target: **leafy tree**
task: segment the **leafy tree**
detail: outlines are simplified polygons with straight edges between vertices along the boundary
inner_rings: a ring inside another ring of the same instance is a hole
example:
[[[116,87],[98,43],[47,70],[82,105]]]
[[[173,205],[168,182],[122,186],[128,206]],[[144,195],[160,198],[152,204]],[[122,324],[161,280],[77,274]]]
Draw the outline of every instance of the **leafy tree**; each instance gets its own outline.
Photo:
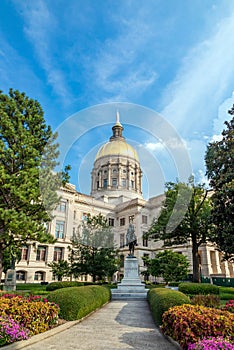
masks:
[[[50,267],[51,267],[52,271],[55,276],[57,276],[58,280],[58,281],[62,281],[62,278],[66,276],[70,276],[71,272],[71,268],[68,262],[69,261],[61,260],[57,262],[53,262],[47,265]]]
[[[188,244],[190,241],[192,245],[193,269],[193,278],[194,282],[200,282],[199,259],[198,249],[200,245],[207,242],[211,237],[210,211],[211,211],[210,199],[208,197],[208,191],[201,185],[194,186],[192,178],[188,184],[182,183],[167,183],[166,186],[167,189],[166,196],[163,207],[158,218],[155,218],[149,230],[148,235],[153,237],[156,241],[161,239],[164,243],[164,247],[168,247],[180,244]],[[188,203],[187,199],[188,197],[192,197]]]
[[[210,181],[210,185],[214,191],[212,197],[213,207],[211,215],[211,219],[214,225],[214,238],[220,250],[224,252],[226,259],[234,258],[234,239],[233,235],[234,229],[234,116],[229,122],[225,121],[226,128],[222,133],[222,140],[210,143],[208,146],[205,158],[207,170],[207,174]],[[229,114],[234,115],[234,104],[232,108],[229,112]]]
[[[154,277],[162,277],[166,283],[174,281],[180,281],[184,279],[188,275],[189,271],[189,263],[186,257],[182,254],[177,253],[170,250],[163,250],[165,251],[157,253],[154,259],[149,259],[145,262],[148,267],[147,272]]]
[[[52,172],[57,164],[58,146],[55,142],[56,134],[52,134],[51,127],[46,125],[42,108],[37,101],[29,98],[23,93],[9,89],[9,95],[3,94],[0,90],[0,274],[1,276],[4,251],[13,247],[17,250],[24,244],[29,241],[50,242],[54,241],[53,237],[47,233],[46,224],[51,220],[50,213],[57,203],[59,199],[56,192],[56,189],[67,182],[69,167],[65,168],[65,172],[58,173]]]
[[[118,262],[116,249],[114,247],[114,235],[110,227],[107,223],[107,219],[100,214],[98,216],[88,217],[86,221],[79,228],[78,233],[74,235],[72,242],[72,246],[70,249],[70,261],[72,261],[72,272],[75,276],[82,275],[91,275],[94,282],[98,279],[102,279],[106,277],[110,278],[117,269],[118,271]]]

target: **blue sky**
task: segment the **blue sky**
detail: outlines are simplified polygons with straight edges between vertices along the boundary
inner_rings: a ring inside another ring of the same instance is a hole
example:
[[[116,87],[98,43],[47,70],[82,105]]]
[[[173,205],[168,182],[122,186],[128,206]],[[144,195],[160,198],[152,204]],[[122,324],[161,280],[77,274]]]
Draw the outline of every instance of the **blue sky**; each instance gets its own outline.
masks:
[[[59,140],[62,148],[62,162],[68,162],[72,165],[71,182],[75,183],[79,191],[90,193],[90,174],[95,154],[102,143],[108,140],[111,135],[111,127],[115,120],[115,113],[118,108],[124,128],[127,141],[136,147],[140,156],[144,173],[144,193],[146,197],[162,193],[164,181],[175,181],[182,173],[185,154],[175,154],[175,148],[185,150],[189,156],[191,167],[185,162],[186,172],[192,171],[195,175],[197,183],[205,181],[204,156],[207,144],[212,140],[216,139],[224,127],[223,122],[230,119],[227,110],[231,108],[234,102],[234,2],[229,0],[146,0],[93,1],[71,0],[36,0],[0,0],[0,89],[7,93],[10,87],[23,91],[29,96],[38,100],[44,109],[47,122],[62,135]],[[74,133],[72,144],[66,143],[70,136],[71,128]],[[169,132],[160,137],[160,132],[164,134],[165,129]],[[161,121],[165,128],[159,129]]]

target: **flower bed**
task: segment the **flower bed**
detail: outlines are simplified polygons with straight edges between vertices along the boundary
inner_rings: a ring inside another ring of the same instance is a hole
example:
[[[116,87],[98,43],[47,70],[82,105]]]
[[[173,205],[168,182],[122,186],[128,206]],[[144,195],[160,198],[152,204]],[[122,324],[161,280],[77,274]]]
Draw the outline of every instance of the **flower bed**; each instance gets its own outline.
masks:
[[[213,338],[215,337],[211,337],[209,338],[205,338],[195,343],[191,344],[189,344],[188,349],[189,350],[230,350],[234,350],[234,344],[227,339],[222,338],[224,337]]]
[[[44,299],[42,300],[40,296],[34,296],[24,297],[19,295],[9,294],[3,294],[0,298],[0,312],[1,316],[0,321],[0,346],[11,343],[18,340],[27,339],[27,337],[43,332],[51,328],[58,320],[59,307],[55,303],[51,303]]]
[[[192,305],[184,304],[186,305],[176,306],[171,308],[163,314],[162,332],[172,338],[179,343],[182,348],[187,350],[189,343],[196,343],[200,339],[210,337],[220,337],[229,338],[233,343],[234,339],[234,314],[224,310],[209,308],[202,306]]]
[[[224,310],[234,313],[234,300],[228,300],[230,301],[226,302],[225,306],[221,308]]]

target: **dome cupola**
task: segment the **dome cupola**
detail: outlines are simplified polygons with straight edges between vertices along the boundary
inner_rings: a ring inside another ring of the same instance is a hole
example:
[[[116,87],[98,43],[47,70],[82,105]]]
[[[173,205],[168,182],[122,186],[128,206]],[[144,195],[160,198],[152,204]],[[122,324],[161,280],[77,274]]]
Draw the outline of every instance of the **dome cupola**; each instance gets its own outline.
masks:
[[[121,123],[120,124],[119,112],[116,113],[116,122],[112,128],[112,133],[113,133],[108,142],[101,146],[97,153],[92,172],[92,186],[91,195],[96,198],[100,198],[104,196],[109,198],[109,200],[117,198],[121,196],[128,198],[126,199],[139,197],[142,198],[141,183],[142,174],[138,155],[135,149],[130,145],[126,141],[122,134],[124,129]]]

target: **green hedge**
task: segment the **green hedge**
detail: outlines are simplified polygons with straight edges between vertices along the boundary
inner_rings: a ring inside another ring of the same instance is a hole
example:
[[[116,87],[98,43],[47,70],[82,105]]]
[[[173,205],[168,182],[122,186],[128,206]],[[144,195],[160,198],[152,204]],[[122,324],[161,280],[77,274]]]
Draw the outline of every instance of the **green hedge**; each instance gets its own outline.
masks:
[[[83,282],[73,281],[62,281],[58,282],[52,282],[46,286],[46,290],[48,291],[52,291],[63,288],[74,287],[84,286],[84,284]]]
[[[54,302],[59,305],[60,309],[59,316],[66,320],[75,320],[80,319],[101,306],[110,300],[111,296],[109,289],[101,286],[93,286],[72,287],[60,289],[53,291],[49,294],[47,299],[52,302]]]
[[[153,288],[155,289],[151,289],[148,293],[148,299],[150,306],[151,311],[156,324],[158,326],[162,324],[162,317],[163,313],[169,309],[170,307],[185,304],[190,304],[190,299],[184,294],[178,291],[173,290],[164,288]]]
[[[204,283],[195,283],[185,282],[179,284],[179,291],[187,295],[191,296],[199,294],[205,295],[212,294],[219,295],[219,288],[218,286]]]

